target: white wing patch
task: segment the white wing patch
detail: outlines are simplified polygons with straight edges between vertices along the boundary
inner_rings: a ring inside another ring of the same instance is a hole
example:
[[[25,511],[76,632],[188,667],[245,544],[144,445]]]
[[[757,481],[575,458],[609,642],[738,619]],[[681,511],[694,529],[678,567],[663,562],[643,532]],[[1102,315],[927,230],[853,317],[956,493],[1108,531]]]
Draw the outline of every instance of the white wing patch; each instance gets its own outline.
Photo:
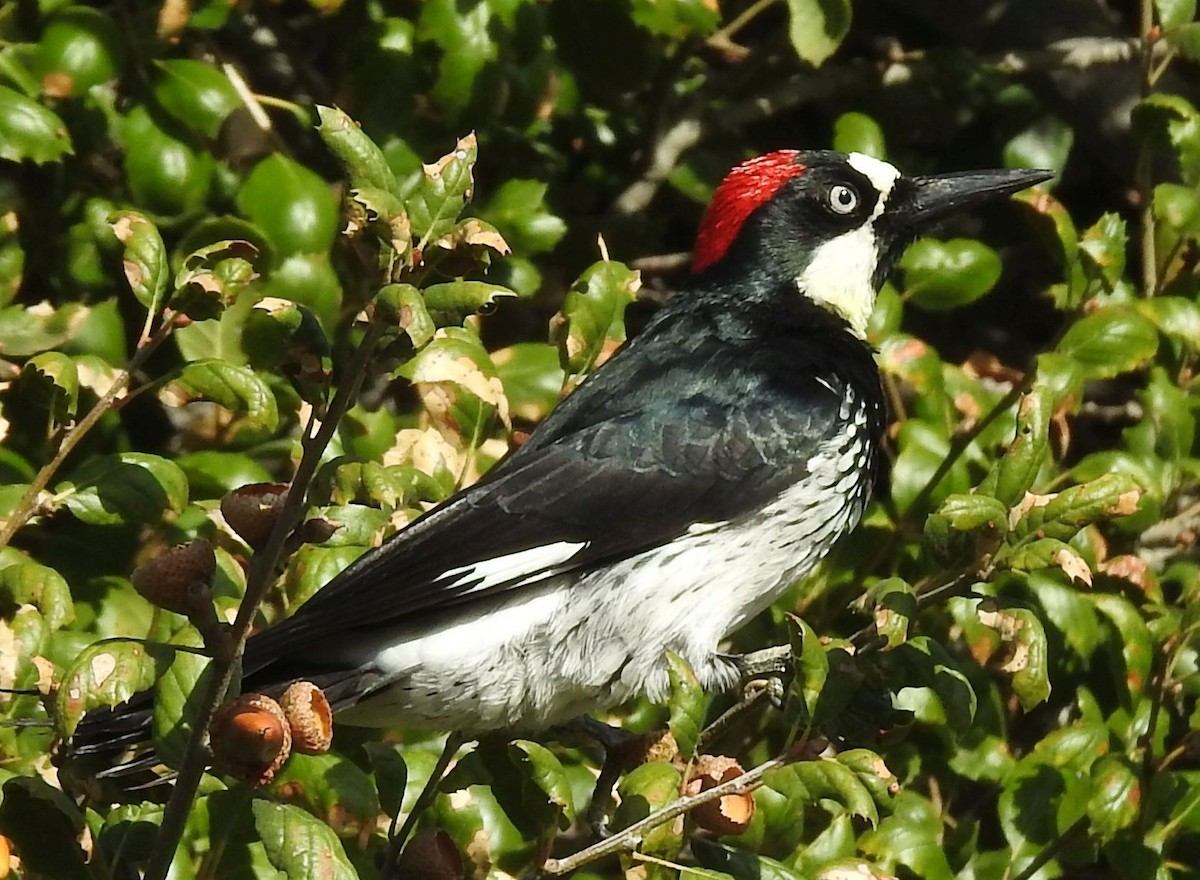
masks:
[[[479,579],[479,583],[472,586],[467,592],[481,591],[510,581],[527,579],[545,573],[566,562],[586,546],[588,542],[558,542],[551,544],[535,547],[445,571],[437,580],[455,578],[449,586],[457,586]]]

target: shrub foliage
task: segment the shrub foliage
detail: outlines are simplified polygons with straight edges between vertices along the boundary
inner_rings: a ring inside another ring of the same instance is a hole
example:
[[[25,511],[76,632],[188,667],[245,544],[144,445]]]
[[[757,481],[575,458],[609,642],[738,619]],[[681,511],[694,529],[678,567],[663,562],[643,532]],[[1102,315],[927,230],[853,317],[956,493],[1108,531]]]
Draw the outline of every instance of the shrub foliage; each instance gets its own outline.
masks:
[[[1055,168],[1057,180],[915,242],[880,297],[869,331],[891,400],[890,471],[860,529],[810,581],[736,636],[734,650],[790,643],[795,671],[779,693],[760,688],[730,717],[735,695],[706,695],[676,657],[668,705],[634,701],[604,719],[649,736],[618,782],[606,849],[585,851],[597,753],[572,736],[466,744],[420,821],[400,869],[405,876],[513,876],[538,868],[587,876],[743,878],[1156,878],[1192,874],[1200,860],[1197,361],[1200,344],[1200,111],[1195,107],[1200,40],[1194,0],[1103,4],[973,3],[952,11],[932,2],[613,0],[233,4],[230,0],[72,5],[62,0],[20,0],[0,7],[0,811],[0,871],[37,878],[176,877],[349,878],[393,875],[389,839],[434,769],[444,735],[338,728],[332,752],[292,755],[265,786],[207,771],[202,733],[235,677],[240,638],[288,614],[357,556],[486,471],[681,283],[695,219],[722,172],[737,160],[781,145],[863,150],[917,173],[1003,164]],[[123,792],[63,748],[85,712],[152,691],[154,745],[177,785]],[[203,592],[165,595],[132,573],[173,546],[202,541]],[[232,527],[231,492],[270,483],[276,518],[258,531]]]

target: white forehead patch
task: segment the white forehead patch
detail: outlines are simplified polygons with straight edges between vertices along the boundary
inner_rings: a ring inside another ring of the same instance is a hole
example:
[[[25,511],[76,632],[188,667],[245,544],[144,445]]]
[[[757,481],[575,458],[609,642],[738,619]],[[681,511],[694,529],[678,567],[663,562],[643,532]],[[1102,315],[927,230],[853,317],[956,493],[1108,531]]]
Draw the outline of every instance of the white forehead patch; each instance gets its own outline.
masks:
[[[854,169],[867,177],[879,195],[871,219],[877,218],[882,212],[891,193],[896,181],[901,175],[899,170],[889,163],[861,153],[853,152],[848,154],[847,163]]]

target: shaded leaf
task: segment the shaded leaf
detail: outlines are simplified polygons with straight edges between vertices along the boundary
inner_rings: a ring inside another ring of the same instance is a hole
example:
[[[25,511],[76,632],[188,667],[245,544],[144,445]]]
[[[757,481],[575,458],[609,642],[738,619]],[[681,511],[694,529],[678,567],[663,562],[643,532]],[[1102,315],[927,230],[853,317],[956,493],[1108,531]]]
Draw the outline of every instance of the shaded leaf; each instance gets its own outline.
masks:
[[[276,804],[263,800],[255,800],[252,805],[255,825],[264,845],[271,864],[289,880],[357,880],[357,875],[347,858],[341,844],[330,828],[298,807]]]
[[[73,145],[65,123],[55,113],[9,87],[0,84],[0,159],[18,162],[28,160],[41,164],[55,161],[73,153]]]
[[[165,246],[157,229],[145,216],[133,211],[125,211],[110,215],[109,221],[117,238],[124,246],[124,271],[131,290],[140,303],[152,314],[156,314],[163,303],[163,299],[171,274]]]
[[[267,432],[274,432],[278,426],[278,413],[275,397],[265,382],[250,368],[215,359],[209,359],[188,363],[167,392],[182,402],[197,399],[208,400],[237,413],[244,413],[248,423]]]
[[[801,59],[817,67],[824,63],[837,49],[849,31],[852,16],[850,0],[788,0],[789,22],[789,38],[793,48]]]
[[[351,185],[356,188],[369,187],[393,193],[396,187],[395,177],[381,150],[362,130],[357,123],[337,107],[317,106],[319,121],[317,130],[324,142],[343,164],[349,174]]]
[[[567,375],[565,389],[574,388],[585,376],[611,356],[626,339],[624,316],[626,307],[635,300],[641,285],[640,273],[614,261],[604,260],[591,265],[572,286],[559,313],[551,322],[551,335],[559,349],[560,360]]]
[[[157,523],[168,512],[181,513],[188,498],[187,478],[175,463],[161,457],[144,453],[129,452],[94,459],[81,467],[55,489],[60,501],[79,519],[92,525],[112,525],[126,523]]]
[[[929,238],[922,238],[908,248],[898,264],[904,274],[906,295],[916,306],[935,310],[948,309],[972,302],[990,291],[1000,277],[1001,267],[999,255],[992,249],[975,240],[955,239],[944,242]]]
[[[700,732],[703,728],[710,700],[692,669],[685,659],[671,651],[667,651],[666,656],[670,690],[668,702],[670,712],[668,727],[678,746],[681,757],[685,760],[690,760],[694,753]]]

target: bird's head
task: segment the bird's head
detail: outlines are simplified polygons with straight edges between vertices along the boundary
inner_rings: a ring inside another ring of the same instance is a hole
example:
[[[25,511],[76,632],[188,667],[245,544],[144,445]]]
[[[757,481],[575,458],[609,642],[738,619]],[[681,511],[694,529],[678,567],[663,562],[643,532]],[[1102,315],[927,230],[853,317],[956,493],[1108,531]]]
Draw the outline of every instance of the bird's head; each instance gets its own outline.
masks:
[[[758,157],[733,169],[715,191],[697,237],[693,269],[696,273],[756,273],[770,281],[794,283],[799,293],[845,319],[854,333],[863,337],[878,288],[906,246],[930,223],[953,211],[997,195],[1013,193],[1050,178],[1052,173],[1038,170],[993,170],[907,178],[890,163],[859,153],[784,150]]]

